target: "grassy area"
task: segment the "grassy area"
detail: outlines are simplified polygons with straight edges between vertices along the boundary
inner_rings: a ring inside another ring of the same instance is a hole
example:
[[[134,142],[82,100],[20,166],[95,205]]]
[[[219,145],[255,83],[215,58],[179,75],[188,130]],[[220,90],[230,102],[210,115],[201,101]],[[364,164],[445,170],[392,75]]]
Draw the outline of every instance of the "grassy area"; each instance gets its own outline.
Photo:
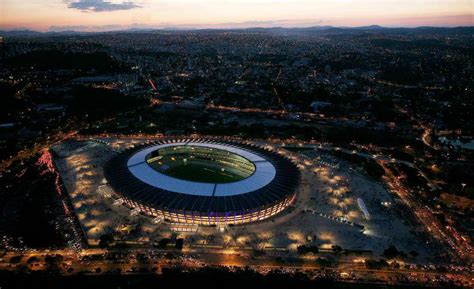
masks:
[[[218,168],[214,167],[209,167],[201,165],[195,164],[190,164],[184,165],[180,166],[177,166],[166,171],[166,174],[173,177],[183,179],[200,182],[219,183],[224,183],[233,182],[243,179],[239,176],[226,171],[222,171]]]
[[[174,164],[171,168],[165,169],[157,162],[153,162],[149,164],[157,170],[169,176],[180,179],[198,182],[215,183],[226,183],[235,182],[244,179],[240,176],[227,171],[222,171],[220,167],[212,167],[199,164],[193,164],[188,162],[187,164],[182,163],[179,165]]]

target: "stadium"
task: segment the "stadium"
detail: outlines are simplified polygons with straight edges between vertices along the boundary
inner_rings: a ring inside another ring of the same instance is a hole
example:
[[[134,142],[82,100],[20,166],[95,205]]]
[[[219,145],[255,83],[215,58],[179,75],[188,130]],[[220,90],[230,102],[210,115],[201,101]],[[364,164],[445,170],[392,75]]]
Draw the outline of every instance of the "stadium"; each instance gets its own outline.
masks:
[[[141,213],[173,222],[203,225],[236,225],[257,222],[275,215],[282,211],[294,201],[300,178],[300,171],[291,161],[275,152],[251,144],[201,139],[172,139],[142,144],[123,151],[108,161],[104,168],[105,178],[115,193],[122,199],[126,206],[139,210]]]

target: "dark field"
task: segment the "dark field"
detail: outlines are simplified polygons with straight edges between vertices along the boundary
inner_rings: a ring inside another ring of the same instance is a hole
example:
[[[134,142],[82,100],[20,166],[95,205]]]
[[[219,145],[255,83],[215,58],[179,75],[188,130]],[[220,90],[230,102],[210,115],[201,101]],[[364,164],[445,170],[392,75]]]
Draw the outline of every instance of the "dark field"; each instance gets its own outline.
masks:
[[[244,179],[240,176],[227,171],[222,171],[223,167],[211,166],[207,166],[202,164],[190,163],[184,164],[184,162],[178,160],[174,162],[181,162],[180,165],[173,164],[173,166],[168,168],[163,168],[167,161],[163,160],[161,165],[157,162],[149,163],[153,168],[169,176],[176,178],[190,181],[210,183],[226,183],[235,182]],[[174,161],[169,160],[170,163]]]

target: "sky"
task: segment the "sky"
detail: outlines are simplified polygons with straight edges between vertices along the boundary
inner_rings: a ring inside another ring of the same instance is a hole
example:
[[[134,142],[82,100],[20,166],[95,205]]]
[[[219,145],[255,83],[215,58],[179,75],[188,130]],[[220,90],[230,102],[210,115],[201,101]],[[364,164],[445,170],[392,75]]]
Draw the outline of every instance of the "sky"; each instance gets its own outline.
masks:
[[[59,31],[66,30],[89,31],[106,31],[136,28],[234,28],[257,27],[300,27],[329,25],[334,26],[355,26],[378,25],[390,27],[447,26],[474,26],[474,0],[0,0],[0,30],[27,29],[42,31]]]

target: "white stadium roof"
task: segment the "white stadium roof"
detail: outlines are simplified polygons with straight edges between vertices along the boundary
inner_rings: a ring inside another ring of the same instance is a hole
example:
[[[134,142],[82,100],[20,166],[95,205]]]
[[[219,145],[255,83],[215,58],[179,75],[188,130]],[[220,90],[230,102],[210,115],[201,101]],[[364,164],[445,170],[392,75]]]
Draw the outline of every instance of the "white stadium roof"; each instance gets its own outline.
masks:
[[[127,162],[127,166],[130,172],[137,178],[151,186],[173,192],[190,195],[201,196],[231,196],[243,194],[257,190],[269,184],[276,177],[276,169],[270,162],[260,156],[242,148],[232,146],[213,143],[187,142],[177,142],[173,143],[169,143],[148,147],[132,155]],[[186,146],[184,145],[196,146],[219,149],[233,153],[243,157],[255,164],[255,172],[249,177],[239,181],[230,183],[206,183],[184,180],[165,175],[149,166],[145,158],[152,152],[166,147],[175,146]]]

